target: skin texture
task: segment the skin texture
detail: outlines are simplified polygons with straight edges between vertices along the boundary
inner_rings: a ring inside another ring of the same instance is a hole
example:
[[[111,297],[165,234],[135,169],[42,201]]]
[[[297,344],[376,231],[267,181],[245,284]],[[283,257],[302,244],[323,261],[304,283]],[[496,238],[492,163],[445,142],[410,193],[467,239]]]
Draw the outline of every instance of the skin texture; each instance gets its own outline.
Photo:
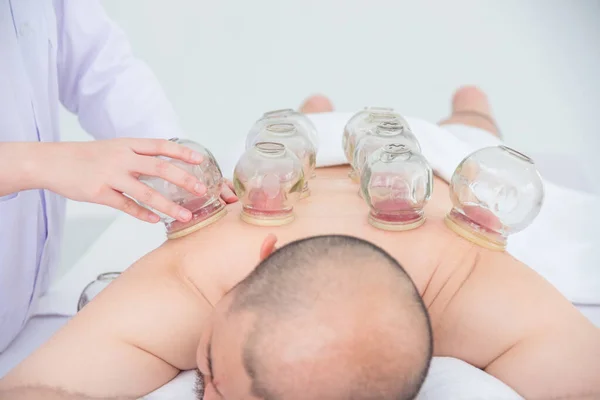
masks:
[[[600,333],[576,309],[542,278],[506,253],[488,251],[460,238],[445,227],[443,217],[450,207],[447,184],[436,178],[433,197],[426,209],[427,221],[421,228],[407,232],[383,232],[367,224],[367,206],[356,194],[357,186],[347,178],[348,166],[317,170],[317,179],[311,182],[312,196],[297,205],[295,223],[275,229],[248,225],[239,220],[240,203],[229,205],[229,214],[220,222],[181,239],[167,242],[138,261],[48,342],[7,376],[0,385],[4,387],[39,384],[97,396],[139,396],[152,391],[176,376],[179,371],[198,367],[207,374],[207,344],[211,341],[214,376],[206,395],[209,400],[216,389],[222,392],[248,393],[250,382],[241,362],[241,345],[251,321],[226,319],[229,298],[224,295],[251,271],[261,255],[269,254],[274,239],[268,233],[276,233],[280,245],[306,236],[336,233],[361,237],[380,246],[400,262],[414,281],[430,313],[434,336],[434,355],[457,357],[485,370],[508,384],[528,399],[573,396],[599,392]],[[227,255],[222,250],[223,242],[228,244]]]

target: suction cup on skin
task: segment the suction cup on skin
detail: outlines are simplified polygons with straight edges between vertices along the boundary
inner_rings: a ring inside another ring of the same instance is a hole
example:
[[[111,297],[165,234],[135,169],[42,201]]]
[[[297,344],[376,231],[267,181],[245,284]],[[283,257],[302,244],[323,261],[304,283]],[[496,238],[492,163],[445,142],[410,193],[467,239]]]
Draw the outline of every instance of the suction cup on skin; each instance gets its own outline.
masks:
[[[196,177],[206,188],[206,194],[198,196],[161,178],[145,176],[140,177],[140,181],[154,189],[166,198],[187,209],[193,214],[189,222],[181,222],[142,203],[140,204],[158,215],[165,226],[168,239],[180,238],[207,226],[221,219],[226,213],[225,203],[220,198],[223,183],[223,177],[219,166],[211,152],[200,144],[186,139],[170,139],[199,153],[204,157],[202,163],[198,165],[189,164],[182,161],[166,158],[171,163]]]
[[[419,142],[411,131],[403,125],[396,122],[384,122],[374,127],[373,131],[363,136],[358,142],[355,148],[352,167],[355,172],[358,179],[362,176],[362,170],[370,155],[375,151],[388,144],[401,144],[405,146],[414,153],[421,153],[421,148]]]
[[[432,170],[425,158],[419,153],[413,152],[406,144],[394,143],[379,148],[370,155],[363,169],[361,180],[361,192],[370,209],[369,218],[369,223],[379,229],[394,231],[403,231],[417,228],[425,222],[424,208],[431,196],[433,188],[433,175]]]
[[[77,308],[78,312],[85,306],[90,302],[103,290],[111,283],[120,276],[121,272],[109,272],[98,275],[96,279],[88,284],[83,290],[79,298]]]
[[[305,181],[302,163],[295,154],[280,143],[270,142],[259,142],[247,150],[237,163],[234,173],[234,187],[237,195],[242,205],[241,217],[244,222],[260,226],[278,226],[291,223],[294,219],[294,206],[299,200],[302,194]]]
[[[281,143],[290,151],[294,153],[301,162],[305,179],[304,180],[302,199],[310,196],[309,184],[308,180],[315,174],[316,164],[316,151],[309,138],[304,131],[300,129],[293,123],[278,123],[269,125],[259,131],[255,138],[255,142],[268,142]]]
[[[533,161],[528,157],[506,146],[495,146],[481,149],[466,157],[459,165],[452,176],[450,184],[450,196],[454,206],[445,219],[447,226],[458,234],[478,245],[493,250],[502,251],[506,248],[508,236],[524,229],[531,224],[540,212],[544,197],[543,183]]]
[[[374,130],[376,126],[384,122],[391,122],[396,123],[410,130],[410,128],[406,120],[392,108],[369,106],[356,113],[345,125],[342,140],[342,146],[348,163],[352,166],[355,152],[357,144],[363,136]],[[352,167],[349,176],[354,182],[358,183],[360,176]]]

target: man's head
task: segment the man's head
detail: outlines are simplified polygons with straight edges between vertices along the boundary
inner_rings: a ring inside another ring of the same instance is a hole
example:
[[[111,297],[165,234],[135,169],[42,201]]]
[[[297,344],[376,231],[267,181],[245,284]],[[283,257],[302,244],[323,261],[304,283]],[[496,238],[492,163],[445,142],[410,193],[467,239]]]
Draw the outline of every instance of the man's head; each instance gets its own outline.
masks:
[[[266,257],[248,277],[241,282],[218,304],[200,343],[198,351],[198,365],[206,385],[205,399],[261,399],[266,400],[357,399],[409,399],[416,395],[426,375],[432,355],[432,333],[427,312],[411,279],[397,262],[383,250],[368,242],[354,237],[331,235],[312,237],[287,244]]]

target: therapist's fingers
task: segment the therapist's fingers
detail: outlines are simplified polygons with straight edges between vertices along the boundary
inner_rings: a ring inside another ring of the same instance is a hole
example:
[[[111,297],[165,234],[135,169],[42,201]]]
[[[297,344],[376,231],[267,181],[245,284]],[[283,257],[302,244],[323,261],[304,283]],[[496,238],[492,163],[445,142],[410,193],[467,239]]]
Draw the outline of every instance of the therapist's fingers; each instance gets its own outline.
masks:
[[[203,196],[206,192],[206,186],[191,174],[176,166],[166,160],[153,157],[136,157],[134,169],[135,171],[144,175],[155,176],[170,182],[180,187],[197,196]]]
[[[192,217],[191,212],[185,208],[178,205],[167,199],[157,191],[133,178],[132,178],[121,186],[114,188],[132,197],[138,201],[151,208],[182,222],[188,222]]]
[[[112,189],[103,194],[99,202],[100,203],[113,208],[124,212],[136,218],[146,222],[156,223],[160,220],[159,216],[142,207],[133,200],[122,194]]]
[[[221,198],[228,204],[236,202],[238,199],[234,191],[233,184],[232,182],[226,179],[222,188],[221,194]]]
[[[192,164],[200,164],[203,160],[203,156],[199,153],[187,147],[168,140],[160,139],[130,139],[130,145],[134,152],[141,155],[158,156],[164,156],[180,160]]]

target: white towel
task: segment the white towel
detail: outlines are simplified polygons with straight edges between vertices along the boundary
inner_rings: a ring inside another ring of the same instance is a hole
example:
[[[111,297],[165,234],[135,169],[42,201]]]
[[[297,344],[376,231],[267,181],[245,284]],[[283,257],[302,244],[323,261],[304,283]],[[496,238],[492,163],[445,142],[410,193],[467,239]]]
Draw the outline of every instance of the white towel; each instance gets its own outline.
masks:
[[[583,304],[600,304],[600,206],[598,198],[588,194],[560,187],[545,181],[545,202],[539,215],[532,225],[509,239],[507,250],[516,258],[527,264],[551,282],[572,302]],[[75,266],[40,299],[35,315],[75,315],[78,297],[82,289],[100,273],[110,271],[122,271],[143,255],[160,245],[165,238],[163,226],[144,223],[122,214],[99,238]],[[489,135],[482,135],[480,139],[457,138],[446,129],[419,119],[408,118],[408,122],[421,145],[423,153],[439,176],[446,181],[450,179],[457,165],[468,155],[479,148],[497,144],[499,140]],[[335,112],[309,115],[319,131],[320,147],[317,159],[317,166],[341,165],[346,163],[341,141],[344,125],[353,113]],[[218,159],[224,170],[229,176],[240,154],[229,153],[226,160]],[[239,152],[243,151],[244,137],[240,137]],[[474,134],[483,132],[475,129]]]
[[[446,357],[433,357],[427,377],[416,400],[479,400],[483,399],[508,400],[519,400],[523,398],[504,383],[490,375],[460,360]],[[144,397],[144,400],[163,400],[167,399],[188,400],[196,399],[193,390],[196,374],[192,371],[185,371],[156,391]]]

